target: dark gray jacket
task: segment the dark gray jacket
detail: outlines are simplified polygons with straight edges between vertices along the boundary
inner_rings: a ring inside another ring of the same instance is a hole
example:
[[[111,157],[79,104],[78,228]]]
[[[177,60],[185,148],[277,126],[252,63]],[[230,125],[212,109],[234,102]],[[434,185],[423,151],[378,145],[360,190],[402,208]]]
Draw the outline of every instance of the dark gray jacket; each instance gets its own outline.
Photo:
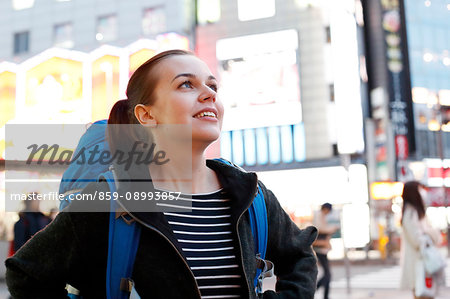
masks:
[[[42,231],[36,235],[10,259],[6,260],[7,271],[6,276],[7,284],[13,298],[66,298],[65,286],[67,282],[84,293],[84,298],[105,298],[105,280],[108,234],[108,213],[96,212],[86,213],[64,212],[59,214],[53,222]],[[142,232],[132,276],[135,282],[136,289],[142,298],[201,298],[194,277],[164,215],[159,212],[150,213],[136,212],[132,215],[149,225]],[[266,291],[263,298],[313,298],[315,293],[317,272],[316,258],[311,246],[317,235],[317,228],[311,227],[301,230],[291,220],[281,207],[275,196],[261,184],[267,206],[269,235],[266,258],[274,263],[277,277],[276,291]],[[237,247],[240,252],[239,260],[243,270],[243,298],[254,298],[253,281],[256,271],[253,236],[246,211],[254,198],[257,186],[257,177],[255,173],[248,173],[214,160],[208,160],[207,165],[216,172],[223,187],[232,197],[232,221]],[[83,192],[107,191],[107,183],[91,183]]]

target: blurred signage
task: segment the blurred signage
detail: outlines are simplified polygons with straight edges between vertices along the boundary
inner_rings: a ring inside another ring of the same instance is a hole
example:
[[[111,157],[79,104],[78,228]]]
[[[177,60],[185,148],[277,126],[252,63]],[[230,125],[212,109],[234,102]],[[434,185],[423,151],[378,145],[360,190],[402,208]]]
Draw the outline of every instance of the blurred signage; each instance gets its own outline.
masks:
[[[425,200],[427,206],[446,206],[446,199],[450,197],[450,177],[450,160],[448,159],[440,160],[442,159],[425,159],[426,171],[424,175],[424,182],[426,182],[427,190],[427,194]]]
[[[402,195],[403,185],[403,183],[399,182],[373,182],[370,186],[370,190],[371,198],[375,200],[389,200],[393,199]]]
[[[414,134],[414,123],[412,109],[412,101],[407,55],[407,51],[405,43],[406,38],[405,29],[404,14],[401,1],[397,0],[386,1],[381,0],[382,15],[382,25],[385,43],[385,53],[387,61],[388,78],[389,110],[397,149],[402,147],[402,151],[397,151],[397,159],[401,161],[406,159],[409,155],[409,150],[414,151],[415,147]],[[408,142],[404,146],[404,140]]]
[[[0,160],[5,159],[4,152],[6,147],[11,146],[5,140],[5,124],[86,124],[101,119],[107,118],[112,105],[118,100],[125,97],[126,86],[131,75],[140,65],[157,53],[170,49],[189,49],[189,43],[186,37],[173,33],[165,33],[157,36],[154,40],[142,39],[124,48],[119,48],[105,45],[89,53],[84,53],[67,49],[51,48],[17,65],[7,62],[0,62]]]
[[[366,204],[348,204],[343,206],[342,213],[342,226],[344,245],[347,248],[358,248],[365,247],[370,241],[370,217],[369,206]]]
[[[6,122],[10,120],[15,117],[15,112],[16,74],[15,72],[8,69],[3,69],[5,70],[0,70],[0,100],[1,98],[0,105],[0,127],[4,126]]]
[[[119,81],[120,74],[119,63],[120,57],[116,51],[107,48],[98,54],[99,57],[95,59],[92,63],[92,120],[105,119],[109,117],[109,113],[113,105],[119,100]]]
[[[450,160],[448,159],[440,160],[442,159],[425,159],[426,171],[426,175],[425,177],[427,186],[432,187],[440,187],[444,186],[450,187]]]
[[[217,41],[216,50],[221,87],[218,92],[224,104],[226,111],[224,118],[224,130],[231,130],[293,124],[301,122],[302,118],[300,95],[299,73],[297,61],[298,35],[297,30],[286,30],[274,32],[223,39]]]
[[[375,181],[381,181],[392,180],[394,176],[393,162],[395,153],[391,139],[391,125],[388,117],[387,96],[385,91],[381,86],[370,91],[372,114],[373,121],[367,122],[366,126],[368,145],[368,152],[373,152],[368,158],[368,162],[372,163],[370,169],[374,169],[374,173],[371,179]],[[369,145],[370,142],[371,148]]]
[[[408,158],[408,154],[409,152],[408,148],[408,144],[406,136],[402,135],[398,135],[395,137],[396,153],[398,159],[404,160]]]
[[[43,57],[42,61],[35,66],[25,71],[25,92],[24,105],[17,111],[17,115],[21,122],[41,124],[50,123],[77,123],[81,121],[88,121],[89,116],[83,116],[84,109],[79,109],[86,107],[86,102],[83,96],[83,61],[62,57]]]
[[[436,187],[428,187],[427,190],[426,196],[424,199],[425,203],[427,207],[446,207],[446,198],[450,198],[450,189],[448,188]],[[443,195],[446,194],[445,196]]]
[[[337,132],[337,140],[338,152],[341,154],[350,154],[364,151],[363,123],[362,106],[361,108],[360,70],[358,56],[358,39],[357,26],[354,15],[348,12],[348,8],[339,1],[329,1],[330,19],[331,50],[334,98],[336,111],[335,115],[336,121],[334,130]]]
[[[439,90],[438,93],[439,102],[441,105],[445,105],[450,106],[450,90],[446,89],[441,89],[443,90]]]

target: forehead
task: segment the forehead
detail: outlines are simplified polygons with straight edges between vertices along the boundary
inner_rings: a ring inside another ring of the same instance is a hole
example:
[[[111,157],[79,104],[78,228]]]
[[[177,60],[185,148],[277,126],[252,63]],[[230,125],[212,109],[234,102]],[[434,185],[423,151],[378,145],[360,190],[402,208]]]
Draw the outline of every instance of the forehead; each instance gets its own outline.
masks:
[[[188,73],[193,74],[199,77],[207,77],[211,75],[211,72],[205,62],[193,55],[177,55],[168,58],[162,61],[158,66],[158,70],[163,78],[173,80],[170,78],[182,73]]]

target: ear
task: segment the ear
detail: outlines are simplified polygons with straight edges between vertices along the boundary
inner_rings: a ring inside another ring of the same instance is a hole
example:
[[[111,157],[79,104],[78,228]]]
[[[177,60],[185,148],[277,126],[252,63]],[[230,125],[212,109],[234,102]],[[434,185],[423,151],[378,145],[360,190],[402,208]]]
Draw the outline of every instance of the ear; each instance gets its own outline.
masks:
[[[156,120],[152,115],[151,106],[149,105],[146,106],[142,104],[137,104],[134,109],[134,113],[137,119],[143,126],[148,127],[152,127],[157,125],[157,121]]]

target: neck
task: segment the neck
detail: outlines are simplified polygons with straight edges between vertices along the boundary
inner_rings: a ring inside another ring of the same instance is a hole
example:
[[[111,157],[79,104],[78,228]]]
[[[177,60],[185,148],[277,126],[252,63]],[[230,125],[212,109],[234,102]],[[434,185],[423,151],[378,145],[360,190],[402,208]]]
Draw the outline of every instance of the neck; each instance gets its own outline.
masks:
[[[166,157],[170,160],[166,163],[161,165],[157,165],[153,163],[149,165],[149,170],[156,188],[178,192],[193,194],[196,193],[203,193],[215,191],[221,187],[215,172],[206,166],[206,162],[205,153],[206,147],[192,146],[191,150],[180,147],[167,147],[172,150],[166,151]]]

